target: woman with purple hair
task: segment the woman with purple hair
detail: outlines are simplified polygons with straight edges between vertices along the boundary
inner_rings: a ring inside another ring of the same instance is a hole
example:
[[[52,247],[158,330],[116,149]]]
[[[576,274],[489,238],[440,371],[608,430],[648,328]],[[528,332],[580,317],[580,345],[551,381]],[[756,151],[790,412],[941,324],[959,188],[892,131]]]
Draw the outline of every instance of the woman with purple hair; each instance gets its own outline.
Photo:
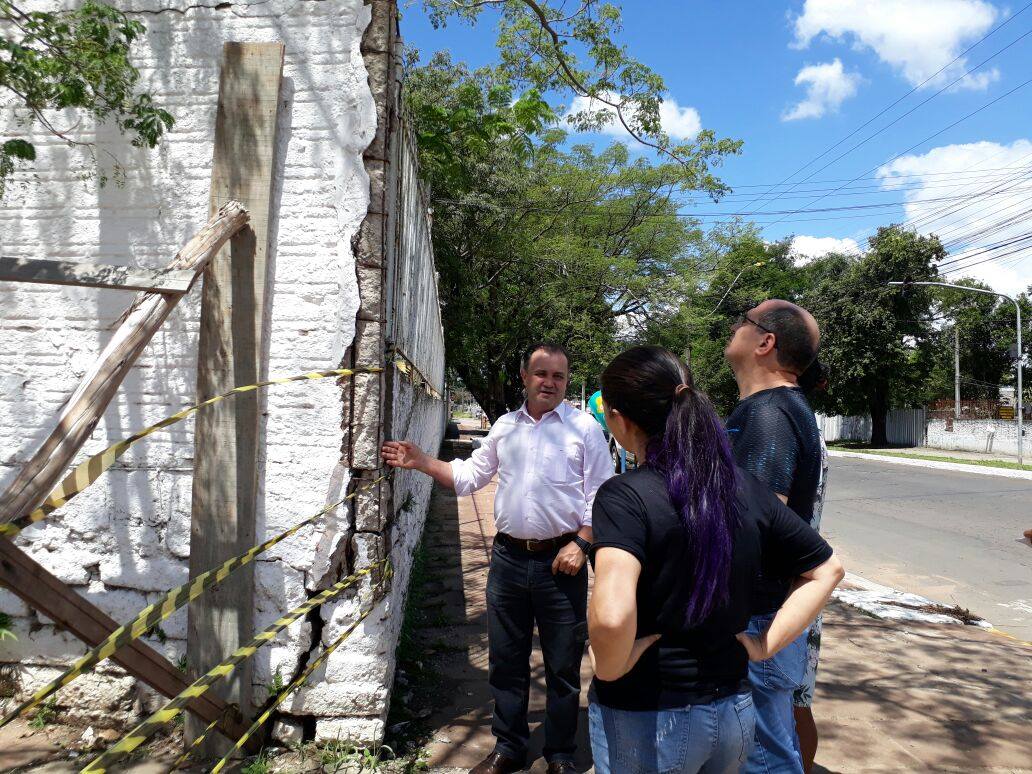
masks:
[[[723,425],[705,394],[695,389],[689,370],[673,353],[658,347],[634,347],[615,358],[600,378],[607,423],[617,440],[644,464],[607,482],[598,490],[593,509],[594,542],[590,553],[596,577],[588,615],[594,678],[589,695],[590,736],[597,774],[643,774],[654,772],[735,772],[746,759],[752,745],[754,716],[747,674],[748,660],[763,661],[797,638],[816,617],[845,571],[828,544],[757,479],[735,466]],[[760,574],[799,579],[764,635],[756,638],[743,634],[750,617],[753,581]]]

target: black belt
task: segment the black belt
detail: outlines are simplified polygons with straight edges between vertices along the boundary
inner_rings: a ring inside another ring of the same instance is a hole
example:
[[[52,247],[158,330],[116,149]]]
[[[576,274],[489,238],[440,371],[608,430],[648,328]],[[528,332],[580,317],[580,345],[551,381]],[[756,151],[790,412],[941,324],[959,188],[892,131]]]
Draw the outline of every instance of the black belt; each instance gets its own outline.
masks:
[[[500,532],[496,534],[496,540],[508,546],[518,548],[530,552],[542,552],[556,550],[572,542],[577,533],[570,533],[547,539],[540,540],[530,539],[521,539],[513,537],[505,533]]]

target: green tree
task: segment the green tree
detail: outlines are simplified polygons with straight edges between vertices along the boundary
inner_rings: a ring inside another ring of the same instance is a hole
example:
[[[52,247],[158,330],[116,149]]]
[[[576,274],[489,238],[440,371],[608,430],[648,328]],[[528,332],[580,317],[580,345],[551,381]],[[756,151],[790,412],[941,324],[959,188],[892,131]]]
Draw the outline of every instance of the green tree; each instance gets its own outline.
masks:
[[[492,419],[520,403],[519,360],[524,346],[537,339],[554,340],[571,348],[576,381],[595,374],[637,323],[684,287],[696,264],[692,246],[702,237],[693,221],[678,216],[676,194],[710,186],[710,169],[725,154],[718,144],[693,147],[691,158],[655,163],[632,157],[621,143],[599,152],[587,146],[568,146],[566,133],[552,127],[556,113],[534,87],[515,96],[512,77],[504,67],[472,71],[439,53],[425,66],[409,68],[405,98],[419,138],[421,170],[429,185],[434,217],[433,239],[442,297],[448,361]]]
[[[77,109],[100,121],[110,120],[137,146],[154,147],[164,132],[173,126],[173,116],[154,103],[150,94],[135,92],[139,74],[130,61],[131,45],[144,31],[144,26],[113,7],[90,0],[75,9],[54,11],[25,11],[8,0],[0,0],[0,89],[12,94],[24,109],[25,123],[37,122],[53,135],[72,145],[86,148],[96,159],[93,143],[75,139],[54,125],[47,110]],[[0,142],[0,198],[17,164],[35,161],[36,147],[24,138],[11,138]]]
[[[712,131],[704,131],[691,141],[679,142],[664,132],[659,112],[667,89],[661,76],[633,57],[617,42],[621,28],[621,11],[616,5],[600,0],[581,0],[573,7],[565,0],[422,0],[434,26],[443,26],[453,19],[475,25],[485,13],[493,13],[497,21],[497,45],[500,59],[499,70],[517,92],[532,88],[539,94],[571,94],[580,99],[569,120],[577,130],[596,130],[612,123],[623,127],[636,141],[656,151],[660,156],[689,168],[692,174],[700,176],[700,189],[717,195],[727,188],[697,163],[701,153],[705,158],[718,153],[736,152],[741,143],[729,140],[716,140]]]
[[[881,228],[869,241],[868,253],[842,267],[842,257],[822,258],[812,270],[820,276],[803,301],[820,323],[822,335],[821,357],[831,372],[829,391],[815,399],[818,408],[841,414],[869,414],[872,418],[872,445],[886,445],[886,415],[890,409],[920,400],[930,368],[926,358],[921,357],[919,348],[932,332],[934,295],[927,288],[913,286],[903,289],[887,286],[888,281],[934,281],[937,277],[935,264],[947,254],[936,236],[925,237],[897,225]],[[832,261],[838,264],[832,272],[819,264]]]
[[[1009,349],[1016,340],[1014,307],[1011,303],[998,297],[942,288],[935,291],[939,327],[930,334],[926,343],[927,356],[931,365],[926,394],[927,402],[954,396],[954,364],[955,332],[959,330],[961,391],[962,399],[998,399],[999,387],[1013,383],[1014,368]],[[952,283],[990,290],[987,285],[972,279],[959,279]]]
[[[808,286],[809,270],[796,265],[790,251],[790,239],[772,243],[765,242],[755,226],[744,224],[730,224],[707,235],[700,260],[700,270],[695,276],[696,284],[683,293],[677,306],[668,309],[666,315],[656,315],[641,336],[644,341],[662,345],[680,354],[690,364],[696,384],[706,392],[722,414],[730,413],[739,397],[733,372],[724,360],[723,352],[731,333],[731,326],[742,313],[768,298],[798,299]]]

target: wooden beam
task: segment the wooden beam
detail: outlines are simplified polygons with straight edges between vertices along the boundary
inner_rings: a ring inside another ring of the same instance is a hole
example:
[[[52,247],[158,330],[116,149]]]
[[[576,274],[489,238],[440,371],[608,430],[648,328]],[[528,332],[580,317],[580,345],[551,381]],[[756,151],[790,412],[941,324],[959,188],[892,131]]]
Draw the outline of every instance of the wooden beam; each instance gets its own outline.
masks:
[[[97,645],[119,626],[116,622],[50,573],[6,538],[0,538],[0,581],[30,606],[91,647]],[[136,639],[111,657],[130,674],[171,699],[189,686],[186,676],[146,643]],[[229,739],[237,740],[246,729],[237,711],[210,692],[192,700],[186,707],[206,724],[218,719],[217,729]]]
[[[60,414],[55,428],[34,455],[24,466],[0,498],[0,519],[11,520],[25,515],[41,504],[64,474],[74,456],[93,430],[124,378],[152,337],[179,301],[181,296],[145,291],[138,296],[123,317],[119,326],[95,363],[82,379]],[[188,270],[198,275],[228,239],[242,229],[248,219],[247,211],[237,202],[229,202],[215,214],[204,227],[177,255],[168,266],[169,271]]]
[[[278,43],[229,43],[223,45],[211,190],[212,211],[229,198],[243,202],[251,214],[250,227],[239,233],[213,260],[204,275],[198,358],[198,400],[204,400],[237,386],[257,382],[261,376],[270,210],[284,46]],[[196,417],[190,562],[192,576],[254,546],[260,437],[258,394],[253,392],[216,404]],[[188,605],[187,658],[192,675],[203,674],[253,637],[254,564],[236,571],[219,586]],[[252,661],[246,661],[215,688],[225,700],[238,706],[246,719],[252,713]],[[200,758],[222,757],[230,749],[221,738],[212,737],[203,742]],[[189,717],[186,726],[187,741],[193,741],[203,730],[203,725]]]
[[[60,285],[127,290],[150,291],[168,294],[182,294],[188,291],[196,275],[190,270],[172,271],[168,268],[152,269],[103,264],[9,257],[0,256],[0,281]]]

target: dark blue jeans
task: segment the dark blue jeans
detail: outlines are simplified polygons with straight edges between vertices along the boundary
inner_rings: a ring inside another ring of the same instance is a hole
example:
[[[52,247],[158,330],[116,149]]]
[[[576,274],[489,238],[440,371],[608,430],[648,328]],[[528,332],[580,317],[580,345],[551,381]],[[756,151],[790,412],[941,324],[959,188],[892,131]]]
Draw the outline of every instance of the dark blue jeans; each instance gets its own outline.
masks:
[[[492,727],[498,752],[520,761],[525,760],[530,733],[527,718],[530,683],[530,661],[534,627],[536,622],[544,662],[547,694],[546,705],[544,757],[548,760],[573,760],[579,707],[580,667],[586,639],[587,571],[586,565],[575,577],[560,573],[553,575],[551,569],[556,551],[530,553],[495,541],[487,584],[489,652],[489,682],[495,704]]]

